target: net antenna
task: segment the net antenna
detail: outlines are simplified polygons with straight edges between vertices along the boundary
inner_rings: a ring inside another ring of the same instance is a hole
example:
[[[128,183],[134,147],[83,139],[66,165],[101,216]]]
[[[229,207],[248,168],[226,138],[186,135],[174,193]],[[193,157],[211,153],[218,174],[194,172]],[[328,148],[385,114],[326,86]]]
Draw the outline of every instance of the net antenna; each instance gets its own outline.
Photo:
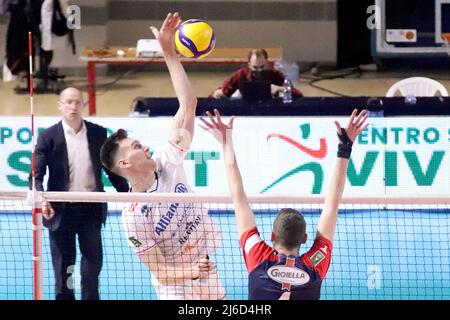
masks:
[[[34,114],[34,96],[33,73],[33,43],[32,34],[30,31],[28,34],[29,58],[29,77],[30,99],[30,113],[31,123],[32,145],[31,177],[31,191],[28,192],[27,201],[31,204],[32,208],[33,241],[33,300],[43,300],[43,281],[42,258],[42,235],[43,231],[42,204],[42,198],[40,194],[36,189],[35,176],[35,137]]]

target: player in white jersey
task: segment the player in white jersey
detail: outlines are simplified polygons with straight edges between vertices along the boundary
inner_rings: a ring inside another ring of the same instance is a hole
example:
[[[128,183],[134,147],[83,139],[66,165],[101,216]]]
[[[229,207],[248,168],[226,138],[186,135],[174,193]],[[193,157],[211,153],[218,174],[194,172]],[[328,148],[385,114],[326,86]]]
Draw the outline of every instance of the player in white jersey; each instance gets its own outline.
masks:
[[[208,214],[208,210],[197,204],[187,203],[134,203],[123,211],[122,218],[125,230],[129,241],[142,262],[148,266],[152,274],[152,283],[155,287],[159,298],[175,300],[188,299],[225,299],[225,291],[218,278],[216,265],[209,257],[217,248],[221,240],[220,229]],[[120,129],[108,138],[102,147],[101,158],[104,165],[112,171],[128,179],[131,185],[131,192],[165,192],[184,193],[191,192],[183,166],[183,159],[190,146],[194,131],[194,124],[197,101],[188,78],[175,50],[174,41],[175,31],[182,21],[177,13],[173,14],[169,13],[160,30],[151,27],[162,48],[164,56],[180,106],[174,118],[167,144],[150,155],[150,148],[141,144],[138,140],[129,138],[125,130]]]

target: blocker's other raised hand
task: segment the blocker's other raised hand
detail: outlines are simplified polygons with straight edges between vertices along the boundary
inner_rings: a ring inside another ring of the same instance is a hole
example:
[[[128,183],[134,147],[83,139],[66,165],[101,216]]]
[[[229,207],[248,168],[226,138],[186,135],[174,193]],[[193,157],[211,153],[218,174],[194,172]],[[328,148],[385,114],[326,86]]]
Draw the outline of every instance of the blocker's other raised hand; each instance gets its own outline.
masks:
[[[359,134],[363,131],[368,127],[369,123],[366,123],[369,114],[368,110],[362,110],[357,117],[358,109],[354,109],[351,115],[345,130],[347,136],[351,141],[353,143]],[[335,120],[335,124],[337,129],[338,136],[341,137],[343,133],[342,127],[341,127],[339,122]]]

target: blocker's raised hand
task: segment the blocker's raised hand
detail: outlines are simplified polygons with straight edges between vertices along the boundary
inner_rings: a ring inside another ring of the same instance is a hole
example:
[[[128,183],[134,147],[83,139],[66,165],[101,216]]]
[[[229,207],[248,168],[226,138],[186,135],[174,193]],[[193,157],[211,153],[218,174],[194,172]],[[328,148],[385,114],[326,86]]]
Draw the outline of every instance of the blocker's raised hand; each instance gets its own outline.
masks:
[[[209,117],[210,121],[205,120],[203,117],[197,117],[202,121],[204,125],[198,125],[204,130],[211,133],[222,145],[226,145],[230,142],[233,128],[233,123],[235,116],[232,116],[227,124],[223,123],[220,113],[217,109],[214,109],[215,117],[208,110],[206,113]]]

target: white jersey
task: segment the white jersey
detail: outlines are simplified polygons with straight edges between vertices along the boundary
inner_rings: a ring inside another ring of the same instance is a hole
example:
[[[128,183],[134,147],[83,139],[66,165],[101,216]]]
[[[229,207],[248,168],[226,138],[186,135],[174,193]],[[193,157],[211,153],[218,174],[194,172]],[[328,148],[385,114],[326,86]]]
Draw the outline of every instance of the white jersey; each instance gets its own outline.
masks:
[[[128,240],[138,255],[148,252],[157,245],[164,256],[167,263],[177,265],[194,263],[217,249],[222,239],[220,229],[208,214],[208,210],[200,204],[186,203],[134,203],[123,210],[122,218]],[[153,158],[156,162],[156,175],[155,184],[146,192],[169,193],[186,193],[191,192],[182,163],[186,152],[170,141],[166,145],[153,153]]]

